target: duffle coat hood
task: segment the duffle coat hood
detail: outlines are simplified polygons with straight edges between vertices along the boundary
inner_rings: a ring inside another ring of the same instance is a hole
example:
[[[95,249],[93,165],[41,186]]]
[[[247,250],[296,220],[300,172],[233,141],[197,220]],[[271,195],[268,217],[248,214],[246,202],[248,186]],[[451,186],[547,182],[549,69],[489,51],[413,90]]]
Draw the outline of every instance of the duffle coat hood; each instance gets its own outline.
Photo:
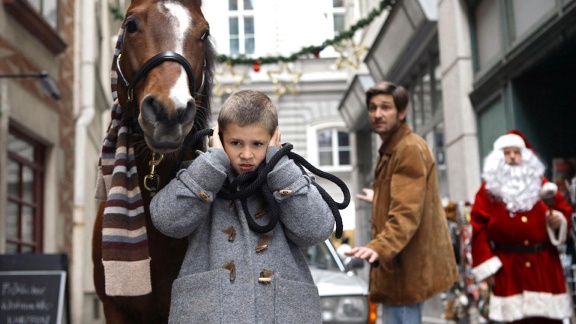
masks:
[[[293,161],[284,156],[268,175],[268,184],[273,195],[280,205],[280,217],[276,226],[269,232],[260,234],[252,230],[249,226],[240,201],[227,201],[217,196],[224,183],[235,177],[230,167],[230,161],[222,149],[210,148],[207,153],[200,154],[188,168],[180,171],[177,176],[153,198],[150,208],[154,225],[163,233],[171,237],[189,237],[189,247],[178,278],[173,284],[169,323],[321,323],[319,295],[304,257],[300,249],[324,242],[331,234],[334,227],[334,216],[309,177],[303,173]],[[248,210],[258,224],[265,225],[270,221],[269,212],[261,196],[255,195],[248,199]],[[267,162],[278,148],[268,148]]]
[[[440,198],[435,160],[426,142],[419,136],[413,133],[407,123],[402,123],[395,133],[383,144],[380,150],[381,155],[375,171],[374,192],[372,216],[372,240],[366,245],[377,252],[379,256],[379,264],[370,269],[370,296],[372,301],[392,305],[401,305],[421,302],[451,287],[459,278],[445,214]]]

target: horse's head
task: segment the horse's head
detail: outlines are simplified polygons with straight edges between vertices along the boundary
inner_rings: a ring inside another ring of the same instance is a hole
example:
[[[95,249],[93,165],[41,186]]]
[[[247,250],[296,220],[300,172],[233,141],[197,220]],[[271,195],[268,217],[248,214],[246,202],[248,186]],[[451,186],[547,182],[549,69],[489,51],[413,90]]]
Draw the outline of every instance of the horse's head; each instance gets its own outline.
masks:
[[[131,116],[137,119],[147,145],[153,151],[160,153],[168,153],[179,149],[192,129],[198,130],[205,128],[209,114],[209,105],[215,53],[209,39],[209,25],[202,13],[200,0],[165,1],[157,0],[133,0],[128,8],[123,24],[124,29],[120,55],[113,66],[118,73],[118,99],[126,116]]]

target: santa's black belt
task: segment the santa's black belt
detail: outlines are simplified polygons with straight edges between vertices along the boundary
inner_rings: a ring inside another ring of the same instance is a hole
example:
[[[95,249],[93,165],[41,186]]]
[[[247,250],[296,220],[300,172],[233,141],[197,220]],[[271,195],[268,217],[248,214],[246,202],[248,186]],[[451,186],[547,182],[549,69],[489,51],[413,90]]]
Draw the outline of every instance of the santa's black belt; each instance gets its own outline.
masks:
[[[543,250],[548,246],[548,242],[542,242],[544,243],[540,243],[533,245],[513,245],[497,243],[494,243],[494,247],[495,249],[503,252],[524,253],[537,253]]]

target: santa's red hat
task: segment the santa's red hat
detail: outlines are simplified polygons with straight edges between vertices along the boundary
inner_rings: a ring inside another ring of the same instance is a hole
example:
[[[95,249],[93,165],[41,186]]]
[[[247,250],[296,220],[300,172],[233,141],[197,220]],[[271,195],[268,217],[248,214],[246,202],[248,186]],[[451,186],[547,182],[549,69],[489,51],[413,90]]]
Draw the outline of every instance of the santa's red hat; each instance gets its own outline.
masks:
[[[501,149],[508,147],[517,147],[521,149],[525,149],[526,148],[534,151],[532,147],[526,138],[524,134],[517,130],[509,130],[506,134],[499,137],[494,143],[493,148],[494,150]]]
[[[534,151],[534,149],[530,143],[527,139],[525,135],[521,132],[518,130],[515,129],[508,131],[507,135],[508,134],[514,134],[520,136],[523,140],[525,144],[526,148],[530,149],[530,150]]]

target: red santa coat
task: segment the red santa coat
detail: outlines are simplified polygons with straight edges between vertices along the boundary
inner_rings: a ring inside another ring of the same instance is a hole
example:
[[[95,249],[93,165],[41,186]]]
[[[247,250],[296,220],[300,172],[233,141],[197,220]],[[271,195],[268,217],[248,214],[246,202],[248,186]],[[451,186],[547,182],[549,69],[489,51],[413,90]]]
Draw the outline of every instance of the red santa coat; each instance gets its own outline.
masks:
[[[471,212],[471,224],[473,229],[471,243],[473,262],[473,272],[479,282],[492,274],[495,278],[495,283],[490,301],[489,315],[491,320],[502,321],[511,321],[531,317],[545,317],[555,319],[569,318],[572,314],[572,308],[558,251],[549,238],[546,221],[547,205],[540,199],[530,211],[513,213],[513,218],[502,201],[489,193],[483,183],[477,194]],[[565,234],[570,227],[571,207],[559,192],[554,199],[553,209],[560,211],[565,217],[566,221],[559,232],[565,236],[559,238],[562,243],[566,238]],[[495,246],[509,245],[520,246],[532,246],[547,242],[547,247],[537,253],[517,252],[505,252]]]

